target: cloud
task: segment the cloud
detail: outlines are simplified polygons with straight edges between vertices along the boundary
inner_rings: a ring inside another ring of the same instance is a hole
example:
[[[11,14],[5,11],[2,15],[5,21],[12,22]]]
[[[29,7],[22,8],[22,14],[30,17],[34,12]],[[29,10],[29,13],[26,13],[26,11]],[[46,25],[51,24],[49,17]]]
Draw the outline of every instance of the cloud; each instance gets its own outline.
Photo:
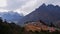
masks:
[[[40,6],[44,3],[47,5],[49,4],[58,5],[60,6],[60,0],[7,0],[7,6],[3,8],[9,10],[14,10],[15,12],[22,13],[25,15],[29,14],[30,13]]]
[[[20,7],[22,8],[18,8],[17,10],[20,14],[21,11],[24,15],[26,15],[33,11],[34,9],[35,11],[35,7],[36,8],[41,5],[42,5],[42,2],[43,1],[39,0],[42,1],[40,2],[36,0],[32,0],[28,2],[24,5]]]
[[[24,5],[20,7],[22,8],[20,8],[16,10],[20,13],[21,12],[25,15],[29,14],[30,13],[40,6],[44,3],[47,5],[50,4],[56,5],[60,5],[60,1],[59,3],[60,0],[32,0],[28,2]]]
[[[11,10],[9,9],[14,10],[26,5],[27,3],[28,5],[31,1],[33,3],[34,1],[35,6],[37,6],[43,3],[49,4],[60,5],[60,0],[7,0],[7,6],[3,8],[7,9]],[[32,4],[31,3],[31,5],[32,5]]]
[[[10,10],[14,10],[21,7],[23,5],[27,2],[31,0],[7,0],[7,6],[4,8]]]
[[[48,4],[59,5],[60,7],[60,0],[46,0],[44,3],[48,5]]]
[[[7,5],[6,1],[8,0],[0,0],[0,7],[5,7]]]

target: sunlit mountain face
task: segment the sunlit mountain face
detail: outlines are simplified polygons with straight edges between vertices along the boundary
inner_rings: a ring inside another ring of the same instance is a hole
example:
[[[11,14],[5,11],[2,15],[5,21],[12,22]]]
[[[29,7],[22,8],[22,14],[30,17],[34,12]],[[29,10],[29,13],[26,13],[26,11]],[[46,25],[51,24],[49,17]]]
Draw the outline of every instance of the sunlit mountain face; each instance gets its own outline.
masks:
[[[24,17],[19,21],[23,24],[26,22],[31,21],[36,21],[41,20],[45,22],[46,24],[50,24],[52,21],[54,24],[58,24],[60,20],[60,7],[57,5],[55,6],[51,4],[47,6],[44,4],[41,5],[41,6],[34,11]]]

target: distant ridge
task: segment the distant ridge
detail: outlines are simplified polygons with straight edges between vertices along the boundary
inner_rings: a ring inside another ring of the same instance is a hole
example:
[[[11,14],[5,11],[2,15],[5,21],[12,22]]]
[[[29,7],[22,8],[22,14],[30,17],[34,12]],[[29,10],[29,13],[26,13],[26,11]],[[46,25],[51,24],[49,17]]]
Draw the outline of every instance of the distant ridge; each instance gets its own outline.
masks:
[[[24,16],[19,14],[16,12],[11,11],[7,12],[0,12],[0,17],[2,17],[2,18],[7,20],[9,22],[13,22],[18,23],[19,21],[19,20]]]

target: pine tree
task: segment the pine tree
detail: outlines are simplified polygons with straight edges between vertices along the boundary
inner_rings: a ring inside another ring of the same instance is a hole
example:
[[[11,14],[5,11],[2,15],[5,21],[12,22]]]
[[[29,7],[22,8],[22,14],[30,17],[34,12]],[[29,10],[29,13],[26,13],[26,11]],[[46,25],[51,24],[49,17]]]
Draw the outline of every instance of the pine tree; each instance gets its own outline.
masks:
[[[55,26],[52,21],[50,24],[50,27],[55,27]]]
[[[1,17],[0,18],[0,23],[4,22],[3,21]]]

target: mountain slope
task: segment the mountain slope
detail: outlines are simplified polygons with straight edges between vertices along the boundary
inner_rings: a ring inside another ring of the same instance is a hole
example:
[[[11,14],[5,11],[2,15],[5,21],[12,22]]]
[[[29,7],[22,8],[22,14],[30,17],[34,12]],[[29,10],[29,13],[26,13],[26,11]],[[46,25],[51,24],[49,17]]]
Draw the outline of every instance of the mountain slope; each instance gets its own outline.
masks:
[[[22,15],[21,15],[16,12],[11,11],[9,12],[0,12],[0,16],[4,19],[5,19],[9,22],[14,22],[17,23],[15,22],[19,23],[17,22],[24,16]]]
[[[21,19],[20,22],[23,24],[28,21],[34,21],[41,20],[48,24],[51,22],[55,22],[54,23],[60,20],[60,8],[57,4],[57,6],[55,6],[51,4],[47,6],[44,4],[42,5],[34,11]]]

